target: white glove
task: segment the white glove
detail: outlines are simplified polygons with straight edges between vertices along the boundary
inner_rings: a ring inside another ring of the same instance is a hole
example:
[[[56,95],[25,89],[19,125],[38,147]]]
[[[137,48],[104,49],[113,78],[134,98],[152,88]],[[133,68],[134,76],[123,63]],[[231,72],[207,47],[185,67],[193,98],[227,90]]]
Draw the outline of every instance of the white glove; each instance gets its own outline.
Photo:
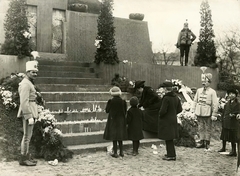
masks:
[[[34,123],[34,118],[30,118],[29,120],[28,118],[29,125],[33,125]]]
[[[215,116],[211,116],[211,120],[214,121],[218,120],[217,119],[217,117]]]
[[[236,119],[239,120],[240,120],[240,114],[237,114]]]

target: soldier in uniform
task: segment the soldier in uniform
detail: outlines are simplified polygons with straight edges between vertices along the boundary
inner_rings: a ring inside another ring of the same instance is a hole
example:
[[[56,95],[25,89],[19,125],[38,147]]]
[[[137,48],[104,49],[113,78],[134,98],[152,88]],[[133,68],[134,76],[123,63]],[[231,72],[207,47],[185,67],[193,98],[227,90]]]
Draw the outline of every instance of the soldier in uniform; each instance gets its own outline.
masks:
[[[29,153],[29,145],[32,135],[35,119],[38,118],[38,110],[36,102],[36,90],[34,85],[34,81],[37,75],[38,69],[37,67],[38,63],[37,61],[28,61],[26,64],[26,75],[23,79],[19,84],[18,93],[19,91],[20,101],[20,105],[18,113],[18,117],[22,117],[23,127],[23,136],[21,144],[21,154],[19,162],[20,165],[27,166],[36,166],[37,162],[31,158],[31,156]]]
[[[197,117],[199,134],[200,136],[200,144],[195,147],[200,148],[205,148],[207,152],[209,149],[210,151],[209,144],[210,146],[210,141],[212,129],[212,121],[213,121],[217,120],[218,104],[218,100],[216,92],[214,89],[210,88],[210,86],[212,78],[212,74],[210,73],[206,73],[202,78],[202,88],[197,89],[197,91],[193,101],[192,111]]]
[[[178,49],[179,47],[180,51],[180,63],[182,67],[184,63],[183,62],[184,59],[183,58],[185,54],[185,66],[189,65],[188,64],[188,59],[190,48],[190,47],[192,43],[196,38],[195,34],[188,28],[188,25],[187,20],[185,24],[184,22],[184,27],[180,32],[178,36],[177,44],[176,45]]]

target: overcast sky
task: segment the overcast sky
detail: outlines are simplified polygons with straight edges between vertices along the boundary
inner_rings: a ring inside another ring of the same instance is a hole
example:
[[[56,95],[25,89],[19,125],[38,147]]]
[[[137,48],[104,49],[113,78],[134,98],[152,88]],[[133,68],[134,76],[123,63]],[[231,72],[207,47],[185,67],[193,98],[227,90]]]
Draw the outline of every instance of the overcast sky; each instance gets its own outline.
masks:
[[[200,7],[202,0],[114,0],[114,9],[113,13],[115,17],[128,18],[130,13],[143,13],[145,16],[143,21],[147,21],[148,23],[150,39],[153,43],[153,51],[159,51],[163,46],[169,49],[169,51],[175,50],[174,44],[176,43],[178,34],[182,28],[184,23],[188,18],[189,27],[197,36],[196,42],[199,36],[200,22]],[[240,30],[240,0],[208,0],[212,13],[213,29],[217,39],[225,33],[231,30]]]

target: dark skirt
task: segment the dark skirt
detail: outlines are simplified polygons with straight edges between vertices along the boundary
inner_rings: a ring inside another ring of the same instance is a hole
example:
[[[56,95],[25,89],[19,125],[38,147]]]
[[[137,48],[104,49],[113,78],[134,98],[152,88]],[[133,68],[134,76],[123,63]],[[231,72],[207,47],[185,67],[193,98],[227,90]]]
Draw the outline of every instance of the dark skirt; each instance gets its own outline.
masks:
[[[221,134],[220,139],[223,140],[230,142],[237,142],[237,130],[233,129],[227,129],[223,128]]]

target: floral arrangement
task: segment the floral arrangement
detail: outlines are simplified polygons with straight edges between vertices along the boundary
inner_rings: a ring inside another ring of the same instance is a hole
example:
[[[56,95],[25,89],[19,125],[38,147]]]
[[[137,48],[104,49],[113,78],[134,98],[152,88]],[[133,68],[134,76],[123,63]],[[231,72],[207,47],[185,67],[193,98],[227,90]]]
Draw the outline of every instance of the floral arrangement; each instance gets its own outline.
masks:
[[[21,119],[16,117],[18,109],[20,103],[18,91],[18,86],[22,79],[24,78],[25,74],[21,73],[13,74],[1,80],[0,85],[0,111],[1,115],[0,122],[0,135],[2,135],[4,139],[0,146],[4,152],[3,152],[7,160],[15,160],[20,153],[19,148],[21,141],[23,133],[22,128],[22,124]],[[72,158],[73,153],[66,148],[62,143],[62,133],[58,128],[56,124],[57,121],[51,113],[50,111],[44,108],[44,101],[40,93],[38,88],[36,86],[37,94],[37,99],[39,117],[35,123],[31,143],[30,149],[33,154],[46,160],[52,160],[57,159],[60,161],[66,161],[70,158]]]

